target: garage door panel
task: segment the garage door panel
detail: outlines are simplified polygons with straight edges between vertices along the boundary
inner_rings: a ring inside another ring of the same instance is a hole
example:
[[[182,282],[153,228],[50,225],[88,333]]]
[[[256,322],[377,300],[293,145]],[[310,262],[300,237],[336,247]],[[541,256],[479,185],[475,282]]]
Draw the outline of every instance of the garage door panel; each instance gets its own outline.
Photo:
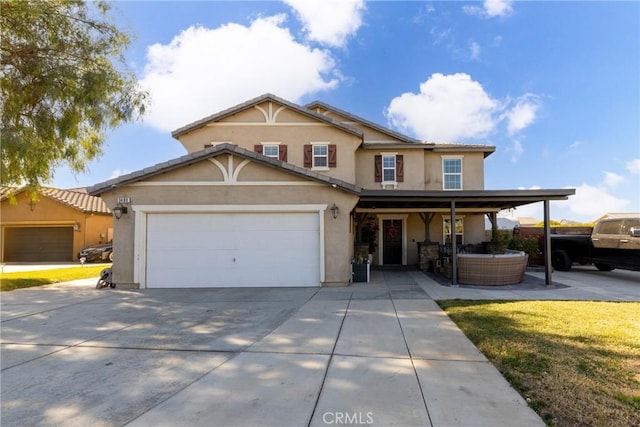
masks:
[[[42,262],[71,261],[74,259],[73,246],[73,228],[68,226],[62,227],[6,227],[4,234],[4,262]]]
[[[146,278],[148,287],[306,286],[320,286],[320,270],[319,219],[318,213],[223,213],[186,214],[175,213],[171,214],[148,214],[147,219],[147,241]]]

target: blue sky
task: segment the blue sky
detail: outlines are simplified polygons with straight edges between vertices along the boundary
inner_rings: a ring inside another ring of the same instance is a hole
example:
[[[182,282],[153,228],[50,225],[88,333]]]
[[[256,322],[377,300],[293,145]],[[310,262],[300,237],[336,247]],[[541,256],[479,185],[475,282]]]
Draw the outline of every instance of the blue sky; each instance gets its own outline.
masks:
[[[169,135],[171,130],[269,91],[300,105],[317,99],[422,140],[496,145],[497,151],[485,161],[485,189],[548,188],[576,188],[578,193],[567,202],[552,202],[552,218],[590,221],[607,212],[640,212],[640,2],[512,2],[501,0],[478,2],[390,1],[386,2],[287,0],[280,2],[116,2],[111,18],[135,37],[127,53],[127,63],[152,98],[151,112],[140,122],[109,131],[104,155],[89,166],[88,173],[74,176],[64,167],[59,168],[51,185],[62,188],[87,186],[185,154],[181,145]],[[509,215],[542,217],[541,207],[537,204],[519,208]]]

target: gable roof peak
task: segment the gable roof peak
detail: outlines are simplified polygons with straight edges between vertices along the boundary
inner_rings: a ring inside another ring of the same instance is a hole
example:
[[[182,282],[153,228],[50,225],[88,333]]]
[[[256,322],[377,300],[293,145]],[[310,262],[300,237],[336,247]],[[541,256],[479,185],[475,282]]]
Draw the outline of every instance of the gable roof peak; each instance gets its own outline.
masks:
[[[208,116],[177,129],[173,131],[171,135],[175,138],[205,126],[210,123],[218,121],[237,113],[267,101],[276,102],[298,113],[323,122],[359,137],[363,137],[363,133],[359,130],[320,114],[270,93],[266,93],[242,103]]]

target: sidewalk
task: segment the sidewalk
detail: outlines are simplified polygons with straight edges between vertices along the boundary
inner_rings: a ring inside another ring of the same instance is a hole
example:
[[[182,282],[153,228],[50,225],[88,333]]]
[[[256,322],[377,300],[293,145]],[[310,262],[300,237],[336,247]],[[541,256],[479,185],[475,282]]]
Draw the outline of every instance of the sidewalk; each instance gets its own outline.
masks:
[[[182,391],[147,412],[129,424],[135,426],[209,425],[224,426],[318,426],[344,424],[415,426],[544,426],[543,422],[500,374],[417,284],[419,278],[407,272],[376,272],[372,273],[372,282],[366,285],[356,284],[346,288],[322,288],[296,313],[271,333]]]

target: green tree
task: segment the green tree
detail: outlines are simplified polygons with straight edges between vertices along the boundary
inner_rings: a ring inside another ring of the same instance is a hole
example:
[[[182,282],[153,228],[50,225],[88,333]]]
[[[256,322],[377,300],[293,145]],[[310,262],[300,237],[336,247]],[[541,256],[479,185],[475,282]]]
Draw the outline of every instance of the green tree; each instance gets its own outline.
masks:
[[[12,186],[26,185],[33,188],[52,179],[55,168],[66,162],[74,172],[83,172],[87,162],[99,156],[105,139],[105,131],[141,117],[147,104],[147,95],[139,89],[135,76],[126,67],[124,53],[130,42],[129,37],[110,22],[108,14],[111,6],[102,1],[89,4],[80,0],[3,0],[0,4],[1,54],[0,65],[1,107],[1,159],[0,184]]]

